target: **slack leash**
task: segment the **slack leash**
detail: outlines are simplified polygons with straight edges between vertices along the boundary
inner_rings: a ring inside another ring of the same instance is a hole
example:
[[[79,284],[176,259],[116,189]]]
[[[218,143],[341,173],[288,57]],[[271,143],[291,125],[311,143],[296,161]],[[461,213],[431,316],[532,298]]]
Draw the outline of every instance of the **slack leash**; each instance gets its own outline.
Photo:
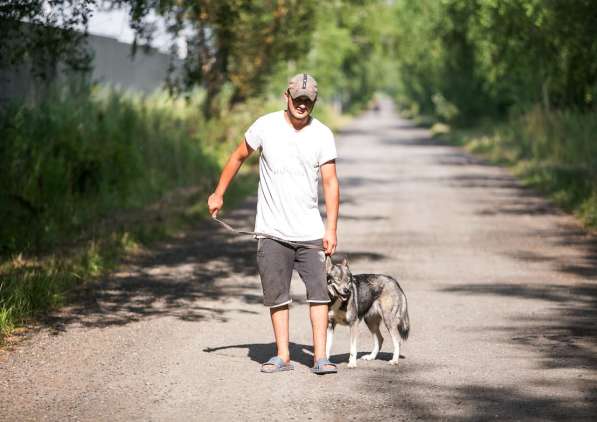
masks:
[[[230,225],[224,221],[216,217],[212,216],[213,221],[214,220],[227,229],[227,230],[237,234],[259,237],[263,238],[267,238],[286,244],[293,246],[297,246],[324,251],[323,246],[320,246],[298,242],[282,239],[272,235],[263,233],[238,230],[235,229]]]

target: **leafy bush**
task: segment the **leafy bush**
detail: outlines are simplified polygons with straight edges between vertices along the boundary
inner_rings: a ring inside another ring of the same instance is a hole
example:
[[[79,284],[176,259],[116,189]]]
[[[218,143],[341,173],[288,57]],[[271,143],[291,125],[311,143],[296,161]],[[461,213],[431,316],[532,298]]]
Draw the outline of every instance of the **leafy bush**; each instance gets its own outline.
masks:
[[[0,209],[0,236],[3,240],[0,253],[19,251],[40,251],[79,231],[88,223],[113,209],[141,206],[172,188],[196,183],[217,172],[216,158],[205,153],[202,141],[205,125],[201,125],[200,114],[196,109],[197,100],[172,99],[163,94],[157,94],[149,98],[137,97],[104,90],[73,93],[65,90],[53,94],[36,106],[24,104],[9,106],[0,117],[0,166],[3,170],[0,186],[2,205]]]

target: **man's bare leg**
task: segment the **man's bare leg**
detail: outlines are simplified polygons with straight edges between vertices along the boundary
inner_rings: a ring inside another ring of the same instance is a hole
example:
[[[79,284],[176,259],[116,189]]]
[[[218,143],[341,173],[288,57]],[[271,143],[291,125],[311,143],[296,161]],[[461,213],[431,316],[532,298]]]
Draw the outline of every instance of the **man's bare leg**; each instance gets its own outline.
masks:
[[[312,303],[310,306],[310,317],[312,326],[313,336],[314,358],[315,363],[318,359],[326,358],[326,343],[328,320],[328,303]],[[325,365],[324,368],[333,368],[333,366]]]
[[[289,309],[287,304],[279,307],[270,308],[270,313],[276,344],[277,352],[277,356],[281,358],[285,363],[289,363],[290,359],[289,348]]]

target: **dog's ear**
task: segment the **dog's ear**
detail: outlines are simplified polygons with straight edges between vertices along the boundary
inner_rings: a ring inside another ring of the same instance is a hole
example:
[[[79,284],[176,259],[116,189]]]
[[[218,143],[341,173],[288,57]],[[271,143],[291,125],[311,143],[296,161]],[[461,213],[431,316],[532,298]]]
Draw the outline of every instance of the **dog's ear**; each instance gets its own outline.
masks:
[[[346,267],[347,269],[349,268],[348,261],[348,260],[345,256],[342,261],[342,266]]]
[[[331,257],[326,255],[325,262],[325,266],[326,274],[330,273],[331,270],[333,266],[333,263]]]

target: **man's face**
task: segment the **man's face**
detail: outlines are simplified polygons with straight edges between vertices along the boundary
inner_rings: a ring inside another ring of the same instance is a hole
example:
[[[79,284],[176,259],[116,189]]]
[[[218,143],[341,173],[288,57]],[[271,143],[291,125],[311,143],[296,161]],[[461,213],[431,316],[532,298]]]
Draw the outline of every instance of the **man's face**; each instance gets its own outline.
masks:
[[[300,120],[308,118],[314,107],[315,102],[310,100],[309,98],[305,96],[298,97],[295,99],[293,99],[287,91],[286,94],[288,105],[288,110],[292,117]]]

